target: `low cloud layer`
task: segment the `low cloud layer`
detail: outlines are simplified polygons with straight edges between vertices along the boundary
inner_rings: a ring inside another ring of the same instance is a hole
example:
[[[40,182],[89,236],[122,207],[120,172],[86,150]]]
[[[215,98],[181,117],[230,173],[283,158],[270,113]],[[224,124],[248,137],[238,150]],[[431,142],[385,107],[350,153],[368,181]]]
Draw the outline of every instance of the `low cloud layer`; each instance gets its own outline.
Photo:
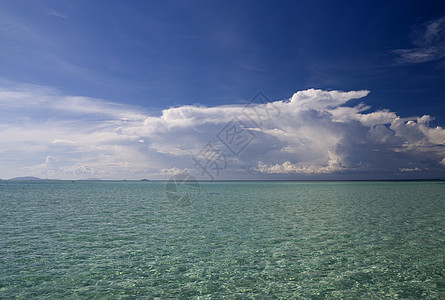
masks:
[[[443,177],[445,169],[445,129],[430,125],[434,118],[428,115],[405,118],[389,110],[372,111],[366,104],[349,105],[350,100],[365,98],[369,91],[325,91],[312,89],[298,92],[288,99],[268,103],[261,94],[253,103],[212,107],[186,106],[167,108],[157,115],[143,109],[92,98],[67,96],[48,88],[36,86],[17,86],[0,89],[1,120],[0,125],[0,154],[3,166],[0,177],[5,178],[24,175],[66,179],[96,177],[107,179],[138,179],[146,177],[154,179],[166,179],[173,174],[189,172],[201,179],[258,178],[268,179],[281,178],[407,178]]]

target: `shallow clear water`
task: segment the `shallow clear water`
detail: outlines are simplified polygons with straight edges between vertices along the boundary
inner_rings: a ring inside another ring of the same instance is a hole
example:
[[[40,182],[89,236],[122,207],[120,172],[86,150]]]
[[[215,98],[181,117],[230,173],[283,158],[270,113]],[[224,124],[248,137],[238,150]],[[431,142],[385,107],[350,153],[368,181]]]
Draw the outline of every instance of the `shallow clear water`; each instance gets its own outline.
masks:
[[[445,299],[445,183],[437,182],[224,182],[200,184],[200,196],[189,206],[174,205],[165,197],[165,182],[8,182],[2,181],[0,187],[0,298],[51,298],[133,298],[230,298],[288,299],[297,298],[320,299],[326,298],[379,299],[383,298],[418,299]]]

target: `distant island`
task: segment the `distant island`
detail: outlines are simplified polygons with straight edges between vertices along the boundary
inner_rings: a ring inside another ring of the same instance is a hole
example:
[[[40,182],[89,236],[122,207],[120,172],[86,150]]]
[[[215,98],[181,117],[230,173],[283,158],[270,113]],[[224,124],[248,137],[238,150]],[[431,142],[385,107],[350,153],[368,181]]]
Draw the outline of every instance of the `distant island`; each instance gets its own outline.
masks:
[[[146,179],[142,179],[139,181],[151,181],[147,179]]]

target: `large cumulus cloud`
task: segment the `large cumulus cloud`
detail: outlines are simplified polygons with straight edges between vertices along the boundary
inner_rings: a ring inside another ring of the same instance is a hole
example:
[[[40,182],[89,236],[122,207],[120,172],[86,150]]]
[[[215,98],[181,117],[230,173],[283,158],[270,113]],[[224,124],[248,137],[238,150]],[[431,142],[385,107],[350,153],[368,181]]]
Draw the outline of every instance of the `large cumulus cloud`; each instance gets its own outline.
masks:
[[[106,178],[165,178],[175,173],[192,172],[198,176],[203,174],[193,161],[208,144],[223,152],[227,159],[225,168],[218,175],[220,179],[235,178],[302,178],[309,176],[328,175],[333,179],[344,174],[358,178],[364,174],[386,174],[390,177],[417,174],[421,177],[442,175],[445,169],[445,129],[430,125],[434,117],[424,116],[405,118],[387,109],[374,111],[366,104],[350,105],[350,100],[365,98],[369,91],[326,91],[311,89],[294,93],[291,98],[276,101],[209,107],[196,105],[166,108],[157,116],[143,109],[92,98],[67,96],[50,89],[39,87],[21,86],[16,88],[0,89],[0,103],[4,109],[0,123],[1,154],[12,161],[2,174],[26,175],[49,175],[64,178],[79,178],[91,176]],[[229,150],[218,133],[232,122],[242,124],[252,138],[238,154]],[[260,122],[251,116],[254,111],[261,117]],[[19,171],[12,172],[15,165]],[[16,159],[21,156],[29,159]]]

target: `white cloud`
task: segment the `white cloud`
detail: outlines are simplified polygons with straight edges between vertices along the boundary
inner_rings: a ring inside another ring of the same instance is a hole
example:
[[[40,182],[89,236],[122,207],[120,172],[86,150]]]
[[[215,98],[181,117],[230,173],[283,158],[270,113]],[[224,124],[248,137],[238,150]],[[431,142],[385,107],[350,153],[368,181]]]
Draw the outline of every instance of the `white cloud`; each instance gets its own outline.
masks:
[[[434,119],[428,115],[412,118],[404,118],[389,110],[370,111],[370,107],[363,104],[348,106],[350,100],[366,97],[369,91],[325,91],[312,89],[295,93],[291,98],[271,103],[251,104],[250,108],[262,116],[261,128],[250,119],[242,105],[230,105],[213,107],[195,106],[183,106],[164,109],[161,115],[151,115],[143,109],[92,98],[67,96],[49,88],[32,86],[0,89],[0,103],[3,107],[0,124],[0,154],[12,162],[1,171],[1,177],[11,177],[17,175],[42,175],[60,178],[85,178],[89,177],[138,179],[143,178],[159,178],[190,171],[204,179],[206,175],[193,160],[208,142],[223,152],[229,162],[227,168],[218,171],[220,178],[249,178],[273,174],[304,175],[375,172],[390,174],[432,172],[439,174],[444,171],[445,130],[440,127],[432,127],[428,124]],[[243,148],[238,157],[234,156],[216,136],[234,118],[245,124],[254,138]],[[28,157],[18,161],[13,157]],[[217,169],[208,169],[216,175]]]
[[[93,176],[98,175],[101,173],[99,171],[86,165],[82,164],[77,164],[75,165],[70,167],[66,167],[64,168],[67,173],[72,174],[76,176]]]
[[[421,171],[421,169],[417,167],[415,168],[400,168],[400,171],[403,172],[412,172]]]
[[[327,163],[323,166],[319,164],[315,164],[310,162],[302,163],[303,162],[296,163],[292,163],[288,161],[281,164],[268,165],[262,162],[258,162],[258,166],[254,170],[267,174],[287,174],[291,173],[310,174],[322,174],[345,170],[345,169],[342,165],[342,158],[338,154],[328,151],[328,159]]]
[[[69,140],[63,139],[56,139],[52,141],[52,144],[73,144],[74,142]]]
[[[65,19],[68,19],[68,17],[52,9],[47,9],[45,12],[46,15],[50,16],[54,16]]]
[[[194,170],[190,168],[183,168],[181,169],[174,167],[170,168],[168,168],[162,169],[160,170],[160,174],[167,175],[171,175],[169,176],[176,175],[182,175],[192,173]]]
[[[112,117],[116,121],[141,120],[145,119],[146,115],[142,114],[134,108],[124,105],[93,98],[76,96],[68,96],[60,94],[58,91],[44,87],[32,85],[18,85],[12,88],[5,88],[0,87],[0,105],[5,109],[18,109],[28,111],[39,111],[43,112],[47,115],[53,112],[70,114],[99,115],[103,118],[106,117]]]
[[[48,169],[57,169],[59,164],[59,161],[55,158],[51,156],[47,156],[44,165],[44,167]]]
[[[399,55],[399,61],[407,63],[420,63],[437,60],[445,57],[445,16],[437,19],[424,23],[413,31],[413,44],[417,47],[409,49],[399,49],[394,51],[395,54]]]

